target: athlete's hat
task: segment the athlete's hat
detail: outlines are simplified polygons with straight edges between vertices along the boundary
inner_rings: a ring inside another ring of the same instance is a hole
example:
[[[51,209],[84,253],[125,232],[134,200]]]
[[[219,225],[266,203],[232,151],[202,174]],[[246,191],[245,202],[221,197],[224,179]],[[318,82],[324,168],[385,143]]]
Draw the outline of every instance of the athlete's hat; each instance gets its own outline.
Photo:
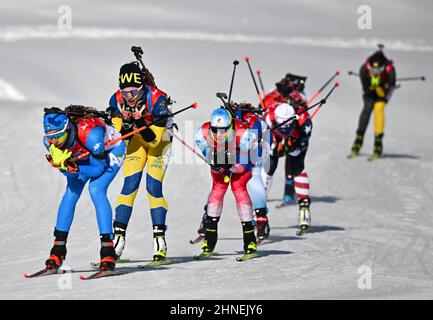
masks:
[[[120,69],[119,76],[119,88],[122,89],[129,87],[135,87],[137,88],[142,86],[143,82],[143,77],[142,72],[137,62],[131,62],[133,63],[128,63],[123,65]]]

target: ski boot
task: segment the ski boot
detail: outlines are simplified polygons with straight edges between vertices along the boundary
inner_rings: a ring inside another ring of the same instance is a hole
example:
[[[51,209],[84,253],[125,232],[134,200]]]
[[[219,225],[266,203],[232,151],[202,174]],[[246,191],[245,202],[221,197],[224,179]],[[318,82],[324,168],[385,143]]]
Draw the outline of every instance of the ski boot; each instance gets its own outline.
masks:
[[[127,225],[119,222],[115,222],[113,223],[114,233],[114,247],[116,254],[118,260],[121,256],[125,247],[126,241],[126,231]]]
[[[254,234],[254,226],[251,220],[246,222],[242,222],[243,236],[243,240],[244,255],[236,258],[237,261],[245,261],[259,256],[258,252],[257,251],[257,245],[256,238]]]
[[[297,235],[302,235],[307,232],[311,224],[310,207],[311,200],[308,198],[302,198],[304,199],[299,199],[299,228],[301,228],[297,231]]]
[[[370,160],[374,160],[378,159],[382,157],[383,147],[383,134],[376,134],[375,137],[374,150],[373,154],[370,158]]]
[[[263,241],[269,238],[270,230],[269,222],[267,216],[267,209],[265,208],[258,208],[260,209],[255,209],[256,218],[257,236],[257,243],[259,244]]]
[[[100,254],[101,260],[99,264],[99,267],[100,271],[114,271],[117,259],[117,256],[114,248],[114,244],[112,240],[114,235],[110,234],[101,234],[100,238],[101,240],[101,245]]]
[[[194,259],[198,260],[204,258],[214,255],[214,249],[216,245],[218,236],[218,232],[217,231],[218,227],[219,217],[214,217],[206,216],[205,225],[204,223],[205,229],[205,239],[202,243],[201,248],[203,251],[202,253],[196,256],[194,256]]]
[[[359,155],[360,150],[363,144],[363,135],[359,134],[357,134],[351,150],[351,154],[348,155],[349,160],[350,159],[355,157]]]
[[[256,251],[257,251],[257,247],[256,238],[254,232],[254,226],[251,220],[246,222],[242,222],[243,235],[244,249],[245,253],[252,253]]]
[[[67,239],[68,235],[68,232],[63,232],[56,230],[54,232],[55,239],[54,244],[50,252],[50,257],[46,260],[45,264],[47,269],[59,269],[65,259],[67,253],[66,244]]]
[[[166,260],[167,254],[167,246],[165,238],[165,234],[166,226],[164,225],[153,225],[153,236],[154,250],[153,261],[162,261]]]

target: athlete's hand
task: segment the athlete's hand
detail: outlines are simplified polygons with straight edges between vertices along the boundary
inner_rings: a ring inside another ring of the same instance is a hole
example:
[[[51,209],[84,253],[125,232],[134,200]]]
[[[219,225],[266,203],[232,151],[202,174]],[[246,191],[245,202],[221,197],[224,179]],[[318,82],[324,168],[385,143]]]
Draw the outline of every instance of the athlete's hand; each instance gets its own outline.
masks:
[[[66,169],[62,169],[69,172],[70,173],[74,173],[78,172],[78,166],[73,160],[69,158],[64,161],[64,167],[66,167]]]
[[[139,107],[136,107],[132,110],[131,117],[136,120],[142,118],[143,114],[144,108],[143,106]]]
[[[126,105],[123,105],[120,109],[122,117],[123,118],[127,120],[129,120],[132,116],[132,112],[133,112],[132,108]]]
[[[375,91],[378,97],[383,98],[385,97],[385,92],[383,88],[379,86],[377,87],[376,87]]]
[[[229,170],[230,171],[233,173],[242,173],[247,169],[244,166],[238,163],[234,164]]]
[[[67,149],[63,150],[62,150],[58,148],[53,144],[51,144],[49,149],[53,166],[57,167],[63,170],[67,171],[67,166],[65,165],[65,161],[71,158],[72,152]]]

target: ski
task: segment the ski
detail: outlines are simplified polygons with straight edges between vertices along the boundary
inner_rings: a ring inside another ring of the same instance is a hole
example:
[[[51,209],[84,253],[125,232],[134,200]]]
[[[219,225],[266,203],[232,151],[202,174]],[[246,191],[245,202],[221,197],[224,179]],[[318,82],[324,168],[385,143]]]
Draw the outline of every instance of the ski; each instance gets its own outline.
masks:
[[[124,258],[126,259],[118,258],[120,259],[117,259],[116,263],[120,264],[125,263],[131,262],[129,258]],[[91,261],[90,264],[93,267],[99,267],[100,262]]]
[[[358,154],[360,153],[355,152],[351,152],[348,156],[347,154],[347,159],[352,159],[360,155]]]
[[[262,244],[266,239],[267,241],[267,238],[259,239],[257,237],[256,241],[258,246],[259,245]]]
[[[372,161],[377,160],[383,157],[381,156],[383,155],[372,154],[374,155],[371,155],[368,159],[368,161]]]
[[[128,273],[128,271],[122,271],[110,270],[107,270],[103,271],[99,271],[90,275],[91,276],[80,276],[80,280],[89,280],[102,278],[106,277],[123,275]]]
[[[144,265],[138,265],[138,268],[140,268],[144,269],[157,267],[171,264],[175,263],[175,261],[171,259],[165,259],[163,260],[155,260],[148,263]]]
[[[192,244],[196,244],[202,242],[205,238],[205,236],[199,235],[198,237],[193,240],[189,240],[189,243]]]
[[[261,255],[257,252],[252,252],[254,253],[247,253],[242,256],[236,257],[236,261],[241,262],[249,260],[255,258],[259,257]]]
[[[59,274],[66,273],[66,271],[64,270],[54,269],[56,268],[50,269],[46,268],[32,274],[24,274],[24,277],[27,278],[32,278],[46,276],[55,274]]]
[[[203,260],[209,258],[209,257],[217,255],[217,253],[215,252],[203,252],[198,255],[194,255],[196,256],[192,257],[196,260]]]
[[[309,228],[309,226],[304,225],[302,226],[301,226],[299,230],[296,231],[296,235],[299,236],[301,236],[305,234],[305,232],[306,234]]]

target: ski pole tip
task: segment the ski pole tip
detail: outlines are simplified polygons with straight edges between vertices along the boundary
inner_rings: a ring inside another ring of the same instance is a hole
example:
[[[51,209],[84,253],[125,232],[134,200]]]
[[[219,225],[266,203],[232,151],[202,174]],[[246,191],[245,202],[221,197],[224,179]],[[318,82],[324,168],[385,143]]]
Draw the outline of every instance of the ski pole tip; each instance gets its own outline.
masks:
[[[247,56],[245,56],[244,59],[245,62],[248,62],[249,61],[249,57]]]
[[[339,87],[340,85],[339,81],[338,83],[337,81],[335,84],[335,87]]]
[[[262,73],[260,72],[262,71],[258,70],[255,72],[259,75]]]
[[[336,73],[336,75],[339,75],[340,74],[340,70],[337,70]]]
[[[196,102],[194,103],[190,106],[194,109],[198,108],[197,107],[197,103]]]

